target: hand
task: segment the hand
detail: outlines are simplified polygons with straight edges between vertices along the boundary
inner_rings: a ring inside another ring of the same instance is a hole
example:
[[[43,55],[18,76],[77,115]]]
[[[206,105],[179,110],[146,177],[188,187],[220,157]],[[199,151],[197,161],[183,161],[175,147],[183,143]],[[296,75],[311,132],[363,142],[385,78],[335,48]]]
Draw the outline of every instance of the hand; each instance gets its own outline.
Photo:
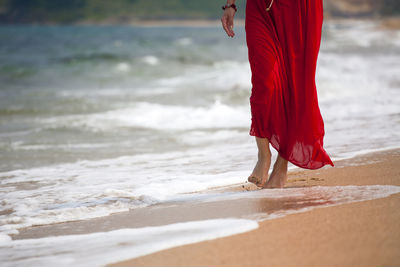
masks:
[[[235,13],[236,13],[234,9],[232,8],[226,8],[224,11],[224,12],[221,19],[222,25],[225,31],[229,37],[234,37],[235,34],[233,30],[233,22]]]

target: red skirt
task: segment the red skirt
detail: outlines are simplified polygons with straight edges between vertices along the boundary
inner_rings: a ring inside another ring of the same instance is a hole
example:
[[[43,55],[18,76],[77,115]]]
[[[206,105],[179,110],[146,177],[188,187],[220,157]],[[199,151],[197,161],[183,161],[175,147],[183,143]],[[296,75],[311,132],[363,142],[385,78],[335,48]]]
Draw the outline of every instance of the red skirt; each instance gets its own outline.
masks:
[[[252,86],[250,99],[251,117],[252,117],[249,135],[268,139],[271,144],[283,158],[297,166],[309,169],[318,169],[327,164],[335,166],[323,147],[324,124],[319,108],[315,80],[316,64],[320,46],[323,17],[323,0],[274,0],[270,10],[266,12],[271,0],[247,0],[245,21],[246,39],[248,50],[248,55],[252,76],[251,80]]]

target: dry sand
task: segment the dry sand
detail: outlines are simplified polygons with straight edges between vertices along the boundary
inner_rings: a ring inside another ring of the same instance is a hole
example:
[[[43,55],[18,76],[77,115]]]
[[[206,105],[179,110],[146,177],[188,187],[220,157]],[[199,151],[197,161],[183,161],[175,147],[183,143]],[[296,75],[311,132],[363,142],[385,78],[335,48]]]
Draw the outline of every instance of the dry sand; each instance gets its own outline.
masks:
[[[223,238],[173,248],[108,266],[400,266],[400,194],[396,194],[386,198],[316,209],[307,212],[289,215],[285,217],[261,222],[259,228],[252,231]],[[327,166],[318,170],[298,170],[290,173],[287,187],[322,185],[328,186],[341,185],[400,185],[400,148],[384,151],[376,152],[345,160],[335,162],[335,167]],[[248,183],[231,188],[215,190],[244,190],[255,189]],[[238,210],[246,208],[242,206]]]

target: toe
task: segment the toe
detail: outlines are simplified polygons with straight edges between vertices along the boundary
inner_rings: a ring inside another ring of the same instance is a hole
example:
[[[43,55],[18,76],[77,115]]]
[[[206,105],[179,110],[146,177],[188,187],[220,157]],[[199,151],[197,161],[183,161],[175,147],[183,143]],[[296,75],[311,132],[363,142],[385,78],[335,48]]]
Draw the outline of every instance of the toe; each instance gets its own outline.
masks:
[[[253,183],[258,184],[259,182],[259,178],[255,176],[249,176],[248,179],[248,181]]]

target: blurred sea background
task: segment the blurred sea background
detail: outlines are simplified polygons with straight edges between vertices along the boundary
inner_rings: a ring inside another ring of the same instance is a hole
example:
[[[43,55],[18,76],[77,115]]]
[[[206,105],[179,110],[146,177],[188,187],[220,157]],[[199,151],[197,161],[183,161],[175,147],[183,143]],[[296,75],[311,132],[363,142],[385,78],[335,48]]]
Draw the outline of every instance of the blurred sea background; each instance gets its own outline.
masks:
[[[93,218],[169,200],[182,194],[246,181],[256,162],[256,147],[254,138],[249,136],[251,75],[247,54],[243,21],[245,1],[236,1],[239,8],[234,39],[227,37],[219,22],[224,1],[153,1],[137,0],[102,1],[80,0],[69,1],[1,0],[0,8],[0,233],[12,234],[22,227]],[[324,24],[316,78],[320,109],[325,123],[324,147],[334,161],[361,153],[400,146],[400,38],[399,1],[324,0]]]

